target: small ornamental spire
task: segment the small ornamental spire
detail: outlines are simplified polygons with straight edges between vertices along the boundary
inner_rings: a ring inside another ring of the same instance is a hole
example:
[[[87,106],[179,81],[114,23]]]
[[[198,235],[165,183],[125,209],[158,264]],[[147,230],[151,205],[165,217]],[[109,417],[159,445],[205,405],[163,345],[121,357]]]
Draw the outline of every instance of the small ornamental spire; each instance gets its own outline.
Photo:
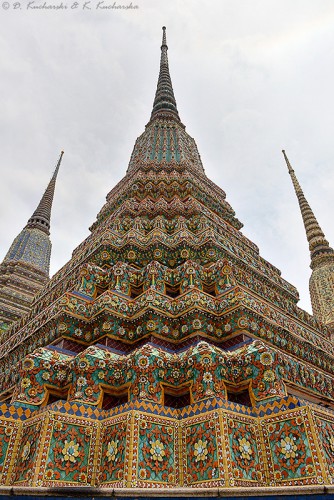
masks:
[[[284,150],[282,150],[297,197],[303,220],[311,256],[311,263],[310,267],[313,269],[321,262],[330,260],[334,262],[334,252],[327,241],[323,232],[320,227],[317,220],[306,199],[292,167]]]
[[[42,197],[38,206],[32,216],[27,223],[26,228],[37,228],[42,231],[49,235],[50,233],[50,225],[51,211],[55,188],[57,176],[64,152],[62,150],[52,177]]]
[[[166,38],[166,28],[162,27],[163,31],[161,50],[160,70],[156,92],[151,116],[151,120],[160,115],[169,115],[170,117],[180,121],[179,115],[177,109],[176,101],[174,95],[171,79],[169,71],[167,51],[168,49]]]

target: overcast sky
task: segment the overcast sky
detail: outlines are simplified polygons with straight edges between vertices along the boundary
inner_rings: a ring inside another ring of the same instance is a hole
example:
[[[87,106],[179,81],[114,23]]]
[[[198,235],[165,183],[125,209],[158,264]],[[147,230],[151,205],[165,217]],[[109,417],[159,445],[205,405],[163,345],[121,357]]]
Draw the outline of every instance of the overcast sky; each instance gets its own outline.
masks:
[[[104,203],[106,194],[125,173],[135,140],[142,132],[150,116],[158,75],[162,26],[166,24],[169,61],[174,90],[181,119],[197,143],[207,175],[226,191],[228,200],[244,225],[242,232],[258,245],[262,256],[281,269],[283,277],[298,287],[301,297],[300,306],[311,312],[307,282],[310,274],[308,247],[297,202],[281,151],[285,148],[306,195],[329,241],[334,245],[333,203],[334,181],[334,66],[334,0],[316,0],[131,0],[139,9],[95,9],[99,0],[92,0],[86,9],[82,0],[72,10],[73,0],[62,0],[67,9],[51,10],[30,8],[43,4],[45,0],[20,0],[20,7],[11,0],[0,3],[0,214],[0,261],[34,210],[50,178],[61,149],[65,150],[54,199],[51,232],[53,247],[50,273],[55,273],[71,256],[71,252],[89,233],[88,229]],[[47,0],[45,4],[59,6],[61,1]],[[116,5],[129,5],[129,0],[118,0]],[[114,1],[105,0],[103,5],[112,5]]]

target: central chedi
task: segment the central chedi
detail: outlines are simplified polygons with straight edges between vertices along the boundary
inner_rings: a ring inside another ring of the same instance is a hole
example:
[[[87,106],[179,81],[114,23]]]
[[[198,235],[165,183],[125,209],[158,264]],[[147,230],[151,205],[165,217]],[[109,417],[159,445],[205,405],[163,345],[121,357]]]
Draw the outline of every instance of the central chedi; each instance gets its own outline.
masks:
[[[333,363],[334,349],[330,330],[297,306],[297,290],[282,278],[279,270],[260,256],[257,247],[240,232],[242,225],[225,198],[225,193],[206,177],[195,142],[187,133],[179,117],[168,67],[166,35],[163,27],[159,79],[151,117],[143,134],[137,139],[126,175],[108,195],[106,203],[91,228],[91,234],[73,253],[72,259],[55,275],[35,299],[30,312],[3,335],[1,349],[1,388],[3,396],[0,433],[2,452],[0,459],[1,484],[26,487],[85,486],[109,488],[245,487],[245,493],[257,487],[285,487],[330,484],[334,477],[334,415],[330,409],[334,404]]]

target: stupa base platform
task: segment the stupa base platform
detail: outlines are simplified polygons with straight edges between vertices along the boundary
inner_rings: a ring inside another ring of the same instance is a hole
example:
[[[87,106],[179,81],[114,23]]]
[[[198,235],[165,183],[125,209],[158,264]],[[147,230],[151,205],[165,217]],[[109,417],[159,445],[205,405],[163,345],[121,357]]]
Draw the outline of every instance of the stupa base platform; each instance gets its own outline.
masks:
[[[321,494],[332,491],[334,479],[334,416],[332,412],[289,396],[274,403],[255,408],[251,408],[216,398],[209,399],[178,410],[145,401],[129,402],[108,411],[77,403],[60,401],[36,411],[3,404],[0,408],[0,438],[1,442],[0,469],[1,495],[7,493],[29,495],[30,490],[54,494],[66,487],[66,495],[73,491],[76,496],[83,493],[87,497],[99,495],[138,496],[140,491],[145,496],[236,496],[237,491],[247,495],[284,494],[304,490],[311,494],[313,490]]]
[[[167,499],[172,498],[175,500],[179,498],[207,498],[218,497],[227,500],[232,500],[245,497],[249,499],[254,499],[261,498],[261,500],[272,499],[278,497],[282,500],[286,499],[291,500],[298,498],[315,498],[321,500],[330,500],[334,498],[334,486],[317,486],[287,487],[286,488],[272,487],[238,488],[200,488],[196,489],[190,488],[165,488],[157,490],[142,488],[127,488],[117,489],[109,488],[105,489],[90,487],[55,488],[33,487],[0,487],[0,496],[3,500],[14,497],[29,500],[36,498],[47,498],[50,500],[55,497],[58,500],[72,498],[84,498],[88,500],[94,500],[95,498],[108,499],[111,497],[127,499],[136,498],[163,498]]]

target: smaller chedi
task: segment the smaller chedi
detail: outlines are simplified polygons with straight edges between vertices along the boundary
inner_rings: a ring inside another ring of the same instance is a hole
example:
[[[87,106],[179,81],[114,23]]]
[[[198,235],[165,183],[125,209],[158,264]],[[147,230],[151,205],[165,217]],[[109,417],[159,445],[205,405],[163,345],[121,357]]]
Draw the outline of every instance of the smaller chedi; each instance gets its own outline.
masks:
[[[0,266],[0,340],[1,332],[7,330],[11,324],[20,318],[30,310],[34,297],[49,280],[49,270],[51,250],[50,231],[50,222],[52,205],[57,176],[63,155],[62,151],[52,177],[35,211],[24,228],[14,240],[8,252]]]
[[[222,189],[207,178],[194,138],[188,134],[180,118],[169,71],[166,32],[163,27],[159,78],[151,115],[143,133],[137,138],[125,176],[109,193],[91,229],[91,234],[75,249],[69,262],[52,277],[34,298],[27,313],[2,334],[0,349],[0,450],[0,481],[2,493],[17,487],[16,493],[50,495],[50,488],[63,488],[63,496],[84,494],[89,498],[102,495],[139,496],[167,496],[193,496],[196,488],[207,488],[206,494],[232,496],[237,492],[245,497],[272,496],[290,493],[303,499],[307,493],[330,493],[334,479],[334,359],[331,274],[332,253],[288,163],[303,215],[312,257],[311,290],[314,316],[298,308],[298,291],[282,277],[280,271],[261,256],[258,247],[241,233],[242,226]]]
[[[334,251],[330,246],[315,216],[306,199],[299,183],[284,150],[283,152],[297,197],[303,220],[310,251],[312,272],[310,280],[310,294],[313,313],[315,317],[334,332]]]

